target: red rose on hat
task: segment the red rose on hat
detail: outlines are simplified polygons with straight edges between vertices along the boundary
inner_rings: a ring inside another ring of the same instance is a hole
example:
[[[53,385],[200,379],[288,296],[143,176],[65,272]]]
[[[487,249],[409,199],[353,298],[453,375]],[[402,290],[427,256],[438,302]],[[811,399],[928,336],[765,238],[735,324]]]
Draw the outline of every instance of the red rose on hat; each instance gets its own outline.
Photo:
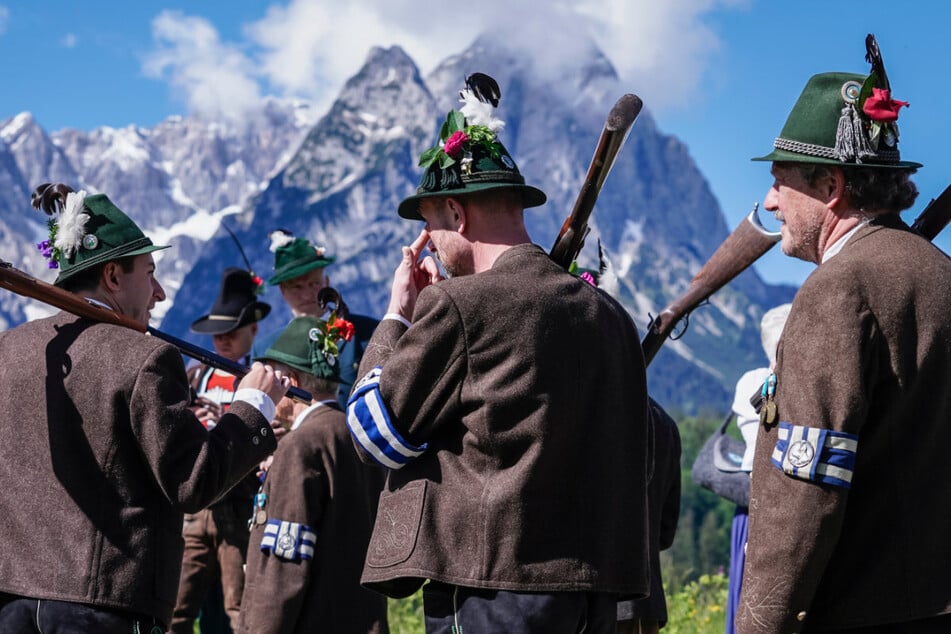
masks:
[[[866,115],[874,121],[887,122],[893,122],[897,120],[899,111],[901,107],[910,105],[906,102],[891,99],[889,90],[877,88],[872,88],[872,94],[867,97],[863,105],[863,110]]]
[[[463,131],[459,130],[452,134],[444,143],[444,150],[447,155],[454,159],[457,159],[462,155],[464,144],[469,141],[469,137]]]

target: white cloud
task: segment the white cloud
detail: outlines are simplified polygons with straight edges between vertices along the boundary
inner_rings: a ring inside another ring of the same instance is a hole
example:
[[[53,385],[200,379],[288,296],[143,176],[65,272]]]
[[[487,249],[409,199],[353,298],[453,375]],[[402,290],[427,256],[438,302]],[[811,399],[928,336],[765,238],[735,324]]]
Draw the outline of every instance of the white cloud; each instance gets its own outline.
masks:
[[[60,40],[63,47],[69,48],[73,48],[77,45],[78,41],[77,36],[73,33],[68,33]]]
[[[264,85],[268,91],[310,99],[323,106],[330,105],[343,83],[361,67],[371,46],[400,45],[426,73],[447,57],[463,51],[479,34],[491,31],[505,34],[511,45],[530,57],[542,69],[556,70],[562,62],[578,58],[590,37],[611,61],[625,82],[655,111],[670,107],[677,108],[696,102],[698,82],[716,61],[721,41],[707,21],[713,12],[745,6],[752,0],[551,0],[544,6],[507,0],[480,0],[478,8],[462,15],[439,0],[350,0],[345,3],[331,3],[324,0],[293,0],[271,5],[261,19],[244,27],[245,41],[239,45],[221,43],[213,26],[203,19],[165,11],[152,24],[160,48],[150,56],[147,73],[168,78],[176,88],[185,92],[192,108],[206,107],[221,96],[221,78],[209,80],[199,69],[209,66],[231,77],[242,100],[255,97]]]
[[[9,10],[5,5],[0,5],[0,36],[6,31],[9,21]]]
[[[143,71],[147,76],[167,80],[183,98],[192,111],[205,115],[238,118],[260,107],[261,93],[258,79],[255,75],[253,63],[235,46],[221,42],[217,30],[204,18],[189,16],[177,11],[164,11],[153,20],[152,27],[156,48],[147,55],[143,64]]]

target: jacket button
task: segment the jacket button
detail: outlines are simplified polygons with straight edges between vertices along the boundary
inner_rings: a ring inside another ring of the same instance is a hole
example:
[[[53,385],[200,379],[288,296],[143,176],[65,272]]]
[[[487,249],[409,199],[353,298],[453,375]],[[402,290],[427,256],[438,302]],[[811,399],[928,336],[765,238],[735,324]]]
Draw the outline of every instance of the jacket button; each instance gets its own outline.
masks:
[[[268,429],[267,427],[263,427],[260,429],[260,433],[262,437],[266,437],[268,433]]]
[[[260,438],[257,436],[253,436],[251,440],[252,442],[252,444],[256,445],[260,444]]]
[[[807,613],[806,611],[802,611],[798,613],[796,617],[798,621],[802,622],[806,619]]]

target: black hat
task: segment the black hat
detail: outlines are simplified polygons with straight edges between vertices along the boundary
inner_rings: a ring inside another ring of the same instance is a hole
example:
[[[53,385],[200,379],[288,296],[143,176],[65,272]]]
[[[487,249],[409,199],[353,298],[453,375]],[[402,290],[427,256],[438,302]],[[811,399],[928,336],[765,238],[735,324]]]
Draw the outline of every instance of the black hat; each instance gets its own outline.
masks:
[[[191,324],[190,331],[202,334],[224,334],[241,327],[259,321],[269,314],[271,308],[269,304],[256,300],[257,292],[261,285],[260,279],[248,271],[237,267],[229,267],[223,272],[221,290],[213,305],[209,314],[200,318]]]

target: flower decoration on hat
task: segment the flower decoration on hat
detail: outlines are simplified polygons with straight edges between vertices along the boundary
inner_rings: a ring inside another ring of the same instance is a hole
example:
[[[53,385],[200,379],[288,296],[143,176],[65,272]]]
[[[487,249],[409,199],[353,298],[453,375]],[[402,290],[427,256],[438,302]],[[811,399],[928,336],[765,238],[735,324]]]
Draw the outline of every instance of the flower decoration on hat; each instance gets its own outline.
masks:
[[[864,160],[880,158],[888,153],[897,152],[897,144],[899,137],[897,122],[899,110],[909,103],[891,98],[891,90],[879,47],[873,33],[866,36],[866,60],[871,64],[871,71],[862,85],[854,81],[846,82],[842,87],[843,106],[836,135],[835,154],[839,160],[860,163]]]
[[[255,274],[253,270],[249,270],[249,274],[251,278],[253,286],[254,294],[256,296],[262,295],[265,291],[265,283],[263,279],[259,276]]]
[[[87,233],[86,223],[91,219],[85,208],[86,191],[74,192],[62,186],[47,186],[47,188],[60,188],[51,195],[43,197],[34,197],[33,205],[50,216],[47,222],[48,238],[35,245],[48,262],[48,269],[58,269],[62,260],[72,257],[81,247],[92,251],[99,246],[99,241],[94,233]],[[60,211],[58,220],[52,216],[56,210]]]
[[[460,101],[464,104],[460,110],[450,110],[440,130],[439,144],[422,153],[418,165],[425,168],[435,164],[444,170],[459,162],[466,175],[470,173],[472,161],[472,151],[475,146],[482,146],[493,159],[498,160],[502,153],[502,147],[497,138],[497,134],[505,125],[504,121],[494,115],[494,111],[499,99],[499,88],[494,79],[481,73],[474,73],[466,79],[466,88],[460,91]]]
[[[310,329],[308,334],[309,338],[314,344],[314,351],[322,354],[330,366],[335,365],[339,352],[339,342],[352,340],[355,330],[354,324],[337,316],[335,311],[329,314],[327,321],[320,321],[318,325]]]

